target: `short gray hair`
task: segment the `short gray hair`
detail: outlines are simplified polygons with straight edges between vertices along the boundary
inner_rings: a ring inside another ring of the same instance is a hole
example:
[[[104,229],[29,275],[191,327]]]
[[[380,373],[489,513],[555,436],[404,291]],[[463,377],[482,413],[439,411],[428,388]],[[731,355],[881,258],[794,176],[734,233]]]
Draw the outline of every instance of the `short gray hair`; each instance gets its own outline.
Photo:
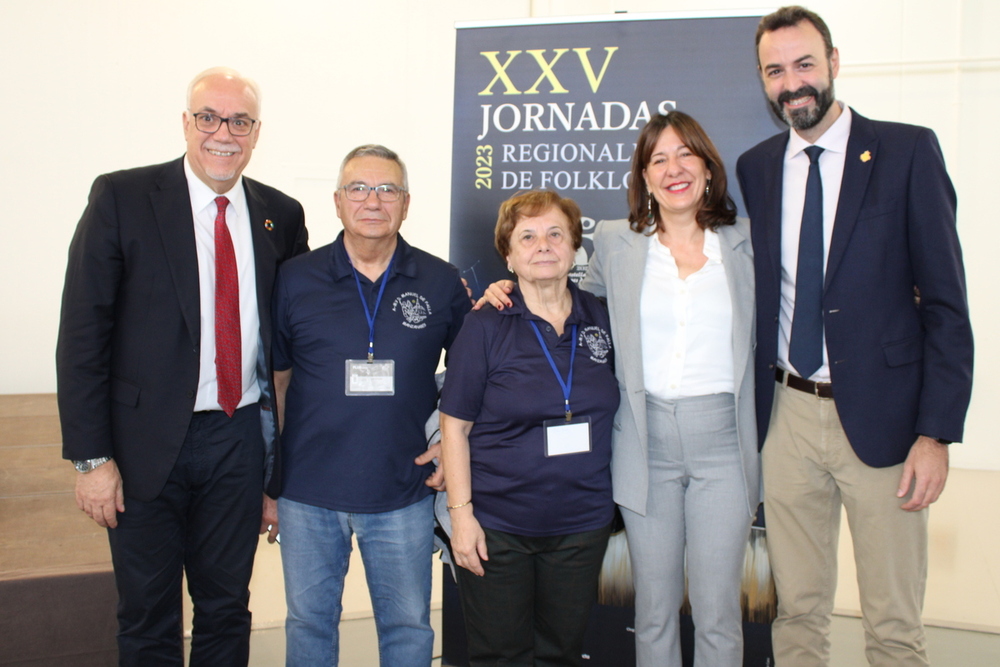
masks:
[[[342,186],[343,172],[348,162],[355,158],[366,157],[370,156],[388,160],[395,162],[401,169],[403,182],[402,185],[403,189],[408,192],[408,178],[406,166],[397,153],[384,146],[376,144],[367,144],[356,147],[346,155],[341,164],[338,176],[338,187]]]
[[[262,98],[259,86],[253,79],[244,76],[234,69],[228,67],[221,66],[209,68],[203,71],[194,77],[188,85],[186,97],[186,108],[190,110],[191,104],[191,100],[194,88],[203,80],[212,76],[220,75],[236,79],[242,82],[252,91],[257,103],[257,114],[259,117],[262,104]]]

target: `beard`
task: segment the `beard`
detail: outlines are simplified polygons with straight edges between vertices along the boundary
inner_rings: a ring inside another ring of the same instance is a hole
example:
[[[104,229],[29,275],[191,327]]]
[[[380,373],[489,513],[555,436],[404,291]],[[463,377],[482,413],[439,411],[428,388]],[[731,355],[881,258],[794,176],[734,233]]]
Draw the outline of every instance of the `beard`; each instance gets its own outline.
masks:
[[[813,128],[823,119],[835,100],[834,89],[832,79],[824,90],[818,90],[811,86],[804,86],[795,91],[786,91],[781,93],[776,100],[769,100],[771,106],[777,116],[796,130],[807,130]],[[784,105],[791,100],[800,98],[812,95],[815,103],[813,108],[804,107],[800,109],[788,110]]]

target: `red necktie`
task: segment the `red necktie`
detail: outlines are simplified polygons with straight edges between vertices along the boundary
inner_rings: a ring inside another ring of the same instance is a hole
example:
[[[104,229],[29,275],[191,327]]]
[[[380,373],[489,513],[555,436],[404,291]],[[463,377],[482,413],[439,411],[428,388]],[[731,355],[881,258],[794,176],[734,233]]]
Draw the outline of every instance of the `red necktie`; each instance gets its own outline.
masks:
[[[216,367],[219,405],[231,418],[242,396],[241,330],[240,321],[238,276],[233,242],[226,223],[226,209],[230,200],[221,196],[216,198],[217,212],[214,231],[216,272],[215,297],[215,327]]]

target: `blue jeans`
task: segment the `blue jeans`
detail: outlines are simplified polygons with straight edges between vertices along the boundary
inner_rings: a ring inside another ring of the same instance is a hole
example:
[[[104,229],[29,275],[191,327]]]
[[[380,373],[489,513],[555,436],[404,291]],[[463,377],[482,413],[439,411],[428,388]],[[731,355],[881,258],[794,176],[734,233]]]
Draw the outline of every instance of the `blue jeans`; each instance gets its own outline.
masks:
[[[339,512],[283,499],[279,500],[281,547],[288,613],[286,621],[286,667],[337,666],[339,658],[339,623],[342,610],[341,600],[352,547],[351,534],[356,534],[364,565],[378,632],[380,661],[383,667],[429,667],[432,658],[433,636],[429,616],[434,521],[432,495],[414,504],[395,511],[370,514]]]

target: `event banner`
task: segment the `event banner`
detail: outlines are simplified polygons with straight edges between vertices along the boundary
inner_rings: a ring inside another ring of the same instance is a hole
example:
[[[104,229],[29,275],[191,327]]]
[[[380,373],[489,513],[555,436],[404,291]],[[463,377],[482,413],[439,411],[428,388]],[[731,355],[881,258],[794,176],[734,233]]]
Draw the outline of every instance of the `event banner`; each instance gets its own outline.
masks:
[[[459,268],[477,297],[490,282],[509,276],[493,245],[493,231],[500,203],[522,190],[553,189],[575,200],[582,208],[585,239],[571,278],[582,278],[592,246],[590,239],[598,220],[626,218],[630,162],[639,131],[652,115],[678,109],[690,114],[703,125],[725,160],[731,194],[742,211],[742,200],[735,179],[735,161],[742,152],[784,128],[770,112],[757,75],[754,36],[761,15],[692,17],[657,15],[617,15],[568,23],[536,22],[523,25],[458,25],[457,36],[452,185],[450,261]]]

